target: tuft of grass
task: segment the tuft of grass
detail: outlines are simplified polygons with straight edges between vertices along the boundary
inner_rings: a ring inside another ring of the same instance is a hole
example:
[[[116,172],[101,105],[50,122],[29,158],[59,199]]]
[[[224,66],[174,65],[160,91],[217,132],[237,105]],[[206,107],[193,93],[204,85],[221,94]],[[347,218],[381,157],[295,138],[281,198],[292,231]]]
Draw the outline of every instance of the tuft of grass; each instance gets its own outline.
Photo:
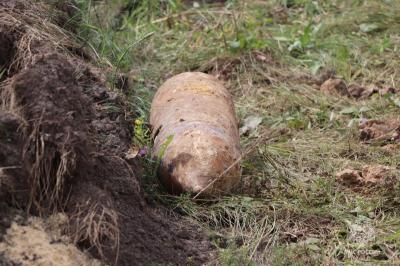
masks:
[[[72,238],[72,242],[76,244],[81,244],[85,242],[89,242],[89,248],[95,248],[101,257],[105,258],[103,251],[106,248],[110,248],[116,253],[115,262],[118,262],[119,242],[120,232],[118,222],[118,214],[113,209],[101,204],[90,202],[89,200],[85,202],[77,205],[75,213],[70,217],[70,221],[72,228],[70,234]],[[109,246],[106,247],[103,243],[106,238]]]

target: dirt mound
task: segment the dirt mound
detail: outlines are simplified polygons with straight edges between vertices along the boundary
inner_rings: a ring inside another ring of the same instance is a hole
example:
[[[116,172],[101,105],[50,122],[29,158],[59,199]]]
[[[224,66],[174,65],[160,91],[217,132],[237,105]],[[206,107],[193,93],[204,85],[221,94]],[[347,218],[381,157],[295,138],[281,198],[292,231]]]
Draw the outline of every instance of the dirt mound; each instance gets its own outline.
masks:
[[[372,142],[386,144],[392,143],[396,143],[400,142],[400,120],[396,119],[376,120],[373,119],[371,120],[362,121],[359,126],[360,139],[365,142],[370,143]]]
[[[341,171],[336,174],[336,178],[344,184],[350,186],[378,185],[382,185],[387,186],[394,185],[398,179],[397,174],[398,176],[398,171],[393,168],[381,165],[365,165],[362,169],[362,171],[358,171],[353,169],[345,169]]]
[[[351,84],[347,86],[344,80],[336,77],[334,73],[328,72],[322,75],[319,81],[314,83],[319,86],[315,87],[327,95],[346,96],[360,100],[366,99],[370,97],[375,94],[382,96],[393,94],[398,94],[399,90],[393,87],[383,87],[372,85],[367,87],[356,84]]]
[[[161,208],[148,206],[135,174],[135,166],[125,161],[124,156],[130,145],[131,133],[123,111],[123,100],[116,93],[110,92],[88,64],[70,52],[74,44],[65,32],[48,19],[45,6],[22,0],[18,1],[0,1],[0,39],[2,43],[0,50],[1,65],[8,73],[1,85],[2,105],[0,112],[0,200],[8,207],[23,209],[31,214],[45,217],[63,210],[69,217],[67,231],[73,243],[111,264],[115,262],[119,265],[147,265],[156,263],[175,264],[201,264],[209,259],[210,245],[199,229],[180,218],[171,216]],[[2,259],[18,262],[16,258],[0,256],[0,264]],[[9,224],[0,227],[0,234],[4,234]],[[5,216],[11,216],[5,211]]]
[[[334,78],[331,78],[327,80],[321,85],[320,90],[326,94],[331,95],[341,95],[348,96],[349,94],[347,87],[343,80]]]
[[[11,258],[16,264],[29,266],[52,265],[81,265],[100,266],[104,264],[95,259],[91,259],[88,255],[78,250],[75,246],[70,243],[66,237],[61,234],[60,225],[65,222],[67,217],[62,214],[51,216],[46,222],[39,218],[35,217],[29,218],[25,224],[19,224],[14,221],[4,237],[4,241],[0,243],[0,250],[4,255],[4,257]]]

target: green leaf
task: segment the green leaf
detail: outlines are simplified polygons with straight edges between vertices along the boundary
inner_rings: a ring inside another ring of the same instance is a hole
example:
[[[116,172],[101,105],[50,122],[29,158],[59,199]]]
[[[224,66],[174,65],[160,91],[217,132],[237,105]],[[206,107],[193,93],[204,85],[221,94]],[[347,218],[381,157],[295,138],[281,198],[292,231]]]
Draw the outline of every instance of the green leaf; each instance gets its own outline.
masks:
[[[361,113],[365,113],[371,110],[369,107],[365,106],[364,106],[360,108],[359,112]]]
[[[312,237],[310,237],[306,239],[305,242],[305,243],[310,244],[318,244],[320,241],[320,239]]]
[[[158,156],[161,160],[164,155],[166,150],[171,142],[172,142],[174,135],[169,135],[166,140],[161,146],[160,150],[159,151],[159,152]]]
[[[295,42],[288,47],[289,52],[296,50],[301,50],[303,49],[302,44],[299,40],[296,40]]]
[[[317,74],[319,70],[322,66],[322,64],[318,61],[316,61],[311,67],[310,69],[312,74],[315,75]]]
[[[290,117],[288,118],[287,119],[287,124],[289,128],[300,129],[304,129],[306,125],[306,122],[297,118]]]
[[[312,31],[311,24],[304,29],[303,33],[300,37],[299,40],[301,44],[302,48],[305,48],[310,44],[311,40],[311,33]]]
[[[343,109],[340,113],[340,114],[347,115],[358,113],[358,109],[354,107],[350,107]]]
[[[0,67],[0,78],[1,80],[4,75],[6,71],[6,68],[1,69]]]
[[[234,49],[238,49],[242,46],[241,45],[240,41],[232,41],[228,42],[230,47],[230,48]]]
[[[319,246],[318,248],[318,246],[314,244],[309,244],[311,245],[307,245],[307,248],[313,251],[317,251],[316,252],[321,250]]]
[[[400,109],[400,98],[393,97],[392,100],[395,106],[399,107]]]
[[[171,143],[174,137],[174,135],[169,135],[163,144],[162,144],[158,153],[158,156],[156,161],[156,165],[154,169],[153,176],[155,176],[157,175],[157,171],[160,166],[166,150]]]
[[[378,28],[379,30],[379,26],[377,24],[371,23],[363,23],[362,25],[361,23],[359,27],[361,31],[365,33],[369,33],[377,30]]]
[[[291,40],[292,39],[282,36],[276,36],[278,37],[273,37],[274,40],[284,42],[290,42]]]

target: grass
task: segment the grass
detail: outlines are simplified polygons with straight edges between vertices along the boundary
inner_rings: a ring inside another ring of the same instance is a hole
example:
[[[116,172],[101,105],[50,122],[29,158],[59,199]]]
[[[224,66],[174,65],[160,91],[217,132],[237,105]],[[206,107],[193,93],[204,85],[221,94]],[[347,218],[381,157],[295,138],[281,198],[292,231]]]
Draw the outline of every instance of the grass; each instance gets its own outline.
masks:
[[[146,128],[151,100],[158,86],[170,76],[185,71],[203,71],[219,76],[233,95],[239,120],[243,122],[246,117],[254,115],[262,118],[262,124],[241,139],[243,149],[262,143],[242,160],[243,174],[242,182],[238,192],[217,200],[193,200],[187,194],[176,198],[164,192],[153,176],[155,163],[148,157],[142,159],[148,174],[143,177],[147,192],[157,200],[196,221],[208,231],[213,242],[219,251],[218,261],[219,265],[255,265],[374,264],[400,264],[399,188],[368,188],[360,192],[339,184],[334,177],[336,172],[349,166],[359,169],[366,164],[381,164],[398,168],[400,164],[400,152],[389,152],[380,146],[363,144],[359,140],[357,125],[362,118],[385,119],[398,115],[400,97],[395,95],[383,97],[377,95],[365,100],[325,95],[314,88],[315,78],[327,70],[333,70],[349,84],[393,86],[400,86],[400,37],[397,30],[400,25],[400,5],[398,1],[358,0],[319,1],[303,0],[239,1],[231,0],[221,4],[186,4],[177,0],[162,1],[146,0],[133,7],[128,0],[99,1],[77,0],[79,11],[76,17],[80,19],[78,34],[96,54],[96,62],[111,73],[110,83],[118,72],[125,72],[131,82],[127,98],[133,115],[143,121],[143,129],[135,141],[136,145],[151,145]]]

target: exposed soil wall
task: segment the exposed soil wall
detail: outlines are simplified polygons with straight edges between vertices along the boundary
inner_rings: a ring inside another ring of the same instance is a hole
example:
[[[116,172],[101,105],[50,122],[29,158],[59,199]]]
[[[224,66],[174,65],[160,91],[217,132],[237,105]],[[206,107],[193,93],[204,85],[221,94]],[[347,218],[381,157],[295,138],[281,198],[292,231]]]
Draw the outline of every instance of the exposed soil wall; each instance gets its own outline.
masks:
[[[49,21],[46,6],[23,0],[17,1],[0,1],[0,64],[7,72],[1,84],[2,106],[0,112],[0,199],[2,203],[2,217],[14,218],[10,210],[18,209],[30,214],[45,217],[63,210],[68,216],[68,225],[65,229],[73,243],[108,263],[122,265],[146,265],[159,263],[172,264],[201,264],[207,261],[210,255],[210,246],[207,239],[196,226],[170,215],[160,207],[150,207],[146,202],[136,175],[135,166],[124,160],[124,155],[129,148],[131,135],[124,113],[123,99],[115,92],[111,92],[89,64],[70,52],[79,50],[65,31]],[[4,235],[12,224],[8,221],[0,224],[0,235]],[[5,256],[0,249],[0,263],[14,260]]]

